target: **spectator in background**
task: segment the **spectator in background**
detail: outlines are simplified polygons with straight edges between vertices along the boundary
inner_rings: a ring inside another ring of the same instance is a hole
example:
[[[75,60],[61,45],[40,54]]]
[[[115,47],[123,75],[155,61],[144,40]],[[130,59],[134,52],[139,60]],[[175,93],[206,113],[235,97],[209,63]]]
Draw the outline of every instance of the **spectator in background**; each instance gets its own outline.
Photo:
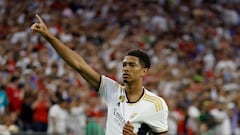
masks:
[[[216,123],[215,132],[215,134],[220,135],[231,135],[231,125],[229,116],[227,112],[228,108],[227,110],[227,105],[226,101],[219,101],[216,103],[216,107],[210,112],[212,116],[213,116]]]
[[[24,92],[23,97],[23,101],[20,114],[19,116],[22,122],[22,127],[21,127],[22,129],[20,130],[27,131],[32,131],[33,113],[33,111],[31,107],[32,103],[34,100],[35,99],[33,95],[32,91],[23,91],[25,90],[21,88],[25,86],[21,86],[20,90]]]
[[[19,115],[21,112],[22,105],[23,99],[23,94],[21,90],[20,92],[19,85],[20,87],[19,82],[19,78],[20,80],[19,76],[15,75],[13,75],[10,80],[10,81],[6,86],[6,92],[9,99],[9,107],[10,111],[15,112]]]
[[[21,125],[19,124],[18,123],[18,119],[17,121],[18,114],[15,112],[10,112],[8,113],[3,115],[2,122],[2,124],[6,130],[7,129],[11,134],[15,134],[19,132],[20,131],[20,127],[17,125]]]
[[[210,134],[214,134],[216,133],[214,129],[215,128],[217,124],[215,120],[213,115],[210,113],[213,108],[213,102],[211,100],[207,99],[206,99],[201,103],[200,107],[201,111],[199,117],[199,121],[200,123],[199,128],[200,128],[199,130],[200,134],[204,134],[205,135]]]
[[[39,132],[45,132],[47,131],[48,123],[48,113],[49,109],[51,106],[52,105],[47,94],[46,94],[42,91],[38,91],[36,94],[36,98],[37,98],[33,103],[31,106],[31,107],[33,111],[33,130]]]
[[[83,103],[80,97],[78,97],[76,98],[71,101],[71,105],[69,106],[71,106],[68,120],[69,126],[71,131],[70,132],[74,135],[85,135],[85,129],[87,120],[86,109],[86,104]]]
[[[6,95],[5,87],[2,85],[0,85],[0,115],[3,115],[6,111],[7,107],[9,103],[7,93]]]
[[[105,132],[102,126],[98,125],[100,124],[96,122],[96,120],[90,118],[87,123],[85,130],[85,135],[105,135]]]
[[[178,122],[182,119],[183,119],[180,114],[179,114],[177,110],[175,101],[174,100],[169,98],[167,101],[167,102],[169,106],[170,113],[169,114],[168,120],[169,126],[169,130],[168,134],[170,135],[174,135],[178,134]]]
[[[68,132],[68,127],[67,120],[69,116],[68,109],[69,109],[69,105],[68,101],[64,99],[61,97],[59,97],[58,103],[51,106],[49,110],[48,117],[48,126],[47,131],[49,134],[60,135],[66,135]]]

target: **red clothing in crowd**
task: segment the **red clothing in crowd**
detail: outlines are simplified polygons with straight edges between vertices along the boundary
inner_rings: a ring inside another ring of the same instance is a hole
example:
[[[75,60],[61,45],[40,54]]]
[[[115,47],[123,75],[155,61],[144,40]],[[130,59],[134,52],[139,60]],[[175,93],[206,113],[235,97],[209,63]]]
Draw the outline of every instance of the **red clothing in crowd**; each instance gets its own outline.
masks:
[[[44,101],[40,101],[39,103],[34,110],[33,119],[33,121],[38,122],[47,123],[48,121],[48,112],[49,108],[48,103]]]
[[[22,101],[22,96],[20,90],[16,87],[9,86],[7,87],[6,88],[6,92],[9,99],[9,107],[10,111],[18,112],[19,114],[21,111],[22,105],[23,99]]]

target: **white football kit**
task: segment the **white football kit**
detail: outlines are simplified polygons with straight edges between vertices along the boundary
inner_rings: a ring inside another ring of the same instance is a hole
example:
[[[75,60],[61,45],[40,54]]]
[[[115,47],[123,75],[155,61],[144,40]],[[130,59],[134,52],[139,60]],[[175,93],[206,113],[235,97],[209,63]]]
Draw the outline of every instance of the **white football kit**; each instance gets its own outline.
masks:
[[[151,133],[158,133],[167,132],[168,128],[167,120],[168,114],[168,108],[165,101],[160,97],[157,96],[144,88],[144,92],[142,96],[138,101],[133,103],[128,101],[125,91],[124,87],[117,82],[105,76],[101,76],[101,81],[99,89],[100,94],[104,99],[107,105],[108,109],[106,129],[106,135],[123,135],[123,127],[128,120],[134,127],[134,133],[141,135],[148,135]]]

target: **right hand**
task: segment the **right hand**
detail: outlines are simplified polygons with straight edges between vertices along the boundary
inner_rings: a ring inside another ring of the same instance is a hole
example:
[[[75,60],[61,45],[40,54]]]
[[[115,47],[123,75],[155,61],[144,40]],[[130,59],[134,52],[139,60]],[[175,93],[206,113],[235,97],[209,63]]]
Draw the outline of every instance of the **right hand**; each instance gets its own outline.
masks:
[[[45,37],[49,35],[50,33],[48,30],[47,26],[46,25],[43,20],[42,20],[40,16],[36,15],[37,19],[38,19],[39,23],[35,23],[31,26],[31,30],[34,32],[38,32],[43,36]]]
[[[133,132],[134,128],[132,124],[128,121],[127,122],[124,126],[123,129],[123,135],[138,135]]]

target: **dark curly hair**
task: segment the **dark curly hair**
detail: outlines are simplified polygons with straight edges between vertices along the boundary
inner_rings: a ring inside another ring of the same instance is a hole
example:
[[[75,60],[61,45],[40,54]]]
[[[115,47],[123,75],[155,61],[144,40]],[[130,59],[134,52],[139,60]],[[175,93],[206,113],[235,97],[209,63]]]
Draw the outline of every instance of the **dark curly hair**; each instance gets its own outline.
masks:
[[[127,53],[127,56],[134,56],[139,58],[140,63],[143,68],[148,68],[149,69],[151,65],[150,59],[146,52],[142,51],[143,50],[135,49],[137,50],[132,50]]]

